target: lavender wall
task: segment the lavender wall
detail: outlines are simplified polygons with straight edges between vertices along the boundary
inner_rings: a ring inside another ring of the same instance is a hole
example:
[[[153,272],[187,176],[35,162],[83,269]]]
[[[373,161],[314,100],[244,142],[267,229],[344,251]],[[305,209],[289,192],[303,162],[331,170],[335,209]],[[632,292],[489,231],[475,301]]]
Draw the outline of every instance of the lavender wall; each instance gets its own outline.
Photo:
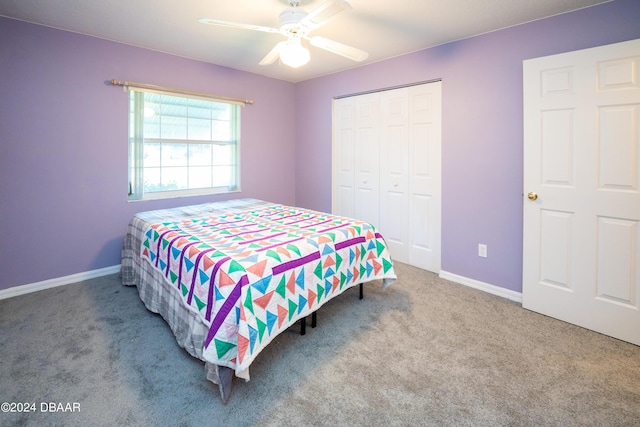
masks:
[[[297,152],[296,201],[298,205],[320,210],[331,210],[331,183],[327,178],[331,173],[331,109],[332,97],[415,82],[443,79],[442,156],[442,270],[519,292],[522,287],[522,195],[523,169],[522,60],[633,39],[640,37],[640,2],[636,0],[617,0],[609,3],[456,42],[341,73],[296,84],[297,122],[305,125],[296,127]],[[478,258],[477,243],[488,244],[488,258]]]
[[[119,264],[120,249],[128,220],[137,211],[224,199],[225,196],[191,197],[176,200],[128,203],[127,198],[127,154],[128,98],[121,88],[106,85],[105,81],[115,78],[253,99],[256,104],[243,108],[241,133],[242,191],[231,197],[257,197],[288,204],[295,204],[294,158],[294,84],[182,58],[4,18],[0,19],[0,289],[56,278]]]

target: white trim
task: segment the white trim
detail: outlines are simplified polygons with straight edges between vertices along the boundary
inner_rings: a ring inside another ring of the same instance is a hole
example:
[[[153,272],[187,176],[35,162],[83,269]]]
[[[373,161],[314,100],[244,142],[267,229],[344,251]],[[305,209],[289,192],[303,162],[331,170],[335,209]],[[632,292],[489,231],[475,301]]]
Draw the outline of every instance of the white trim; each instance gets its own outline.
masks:
[[[120,264],[113,266],[75,274],[34,283],[8,288],[9,289],[0,290],[0,300],[51,288],[70,284],[90,279],[117,273],[120,271]]]
[[[443,279],[448,280],[476,289],[480,290],[521,303],[522,303],[522,293],[510,290],[484,282],[479,281],[442,270],[439,272],[439,277]]]

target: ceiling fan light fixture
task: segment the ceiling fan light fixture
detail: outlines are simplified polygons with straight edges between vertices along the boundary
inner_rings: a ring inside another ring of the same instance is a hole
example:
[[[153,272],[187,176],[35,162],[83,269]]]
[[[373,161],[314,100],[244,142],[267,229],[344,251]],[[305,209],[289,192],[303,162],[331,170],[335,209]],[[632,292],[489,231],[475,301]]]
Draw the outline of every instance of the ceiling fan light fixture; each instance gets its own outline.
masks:
[[[301,42],[299,38],[293,38],[287,42],[280,52],[280,59],[284,64],[293,68],[297,68],[308,63],[310,59],[310,55],[309,50],[302,46]]]

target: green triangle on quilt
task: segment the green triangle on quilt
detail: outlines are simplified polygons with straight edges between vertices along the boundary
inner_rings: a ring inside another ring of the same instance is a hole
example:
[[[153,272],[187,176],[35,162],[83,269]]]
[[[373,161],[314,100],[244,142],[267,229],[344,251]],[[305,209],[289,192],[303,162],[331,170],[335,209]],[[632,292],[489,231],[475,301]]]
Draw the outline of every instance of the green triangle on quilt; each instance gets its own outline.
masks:
[[[357,234],[361,234],[362,233],[362,229],[361,226],[355,225],[353,227],[357,232]]]
[[[267,318],[267,322],[268,334],[271,335],[273,327],[278,319],[277,315],[269,311],[266,312]]]
[[[253,305],[251,294],[251,287],[248,287],[244,303],[243,305],[253,314],[254,314]]]
[[[181,292],[184,298],[189,293],[189,289],[183,284],[181,282],[180,286]]]
[[[179,276],[172,271],[169,272],[171,282],[174,284],[175,284]]]
[[[211,248],[211,246],[205,242],[202,242],[201,244],[197,246],[197,248],[202,249],[207,249]]]
[[[379,257],[384,250],[385,250],[385,246],[383,242],[379,240],[376,241],[377,250],[377,254]]]
[[[202,301],[196,296],[194,294],[194,298],[193,298],[195,301],[199,311],[201,311],[206,305],[206,303]]]
[[[384,273],[387,273],[393,266],[393,264],[389,261],[387,259],[383,259],[383,265]]]
[[[301,254],[300,250],[296,245],[292,244],[289,244],[285,247],[289,250],[295,253],[299,256],[301,256]]]
[[[288,307],[289,313],[288,320],[290,321],[295,313],[295,312],[298,307],[298,305],[290,299],[288,301]]]
[[[162,249],[165,250],[167,249],[167,247],[169,244],[170,243],[169,240],[165,239],[163,239],[162,242]]]
[[[258,327],[259,335],[259,342],[262,342],[263,337],[267,326],[266,323],[257,318],[256,317],[256,322]]]
[[[319,284],[317,284],[317,302],[319,303],[323,296],[326,289]],[[329,289],[331,285],[329,282]]]
[[[337,251],[336,253],[336,261],[335,259],[336,265],[336,271],[340,269],[340,265],[342,264],[343,259]]]
[[[143,247],[144,246],[148,248],[150,248],[150,244],[149,240],[145,240],[143,243]]]
[[[276,288],[276,293],[277,293],[284,299],[286,296],[286,284],[285,275],[282,275],[279,283],[277,287]]]
[[[235,344],[214,338],[214,340],[217,356],[218,358],[222,358],[227,352],[236,346]]]
[[[363,278],[366,272],[366,269],[364,265],[361,265],[360,268],[360,277]]]
[[[273,250],[269,250],[266,252],[266,256],[276,259],[278,262],[282,262],[282,260],[278,253]]]
[[[340,288],[341,290],[344,284],[347,279],[347,276],[342,272],[341,271],[340,278]],[[349,269],[347,272],[350,273]]]
[[[319,262],[316,267],[314,271],[314,273],[320,280],[322,277],[322,264],[323,263]]]
[[[363,244],[361,244],[360,247],[360,260],[362,261],[364,258],[366,254],[366,250]]]
[[[228,272],[231,273],[235,272],[240,271],[244,272],[245,270],[242,266],[241,264],[234,260],[231,260],[230,265],[229,263],[229,268]]]

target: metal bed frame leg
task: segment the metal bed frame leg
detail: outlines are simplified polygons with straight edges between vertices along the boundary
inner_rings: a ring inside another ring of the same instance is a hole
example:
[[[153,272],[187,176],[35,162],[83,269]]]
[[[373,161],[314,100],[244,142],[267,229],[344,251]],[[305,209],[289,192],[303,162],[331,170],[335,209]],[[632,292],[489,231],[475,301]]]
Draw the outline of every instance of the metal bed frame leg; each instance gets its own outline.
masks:
[[[300,319],[300,335],[305,335],[306,333],[306,317]],[[314,328],[317,326],[317,311],[313,311],[311,315],[311,327]],[[363,290],[363,283],[359,283],[359,298],[361,301],[364,297]]]
[[[300,335],[305,335],[306,333],[306,317],[300,319]],[[317,313],[315,310],[311,315],[311,327],[314,328],[317,326]]]

